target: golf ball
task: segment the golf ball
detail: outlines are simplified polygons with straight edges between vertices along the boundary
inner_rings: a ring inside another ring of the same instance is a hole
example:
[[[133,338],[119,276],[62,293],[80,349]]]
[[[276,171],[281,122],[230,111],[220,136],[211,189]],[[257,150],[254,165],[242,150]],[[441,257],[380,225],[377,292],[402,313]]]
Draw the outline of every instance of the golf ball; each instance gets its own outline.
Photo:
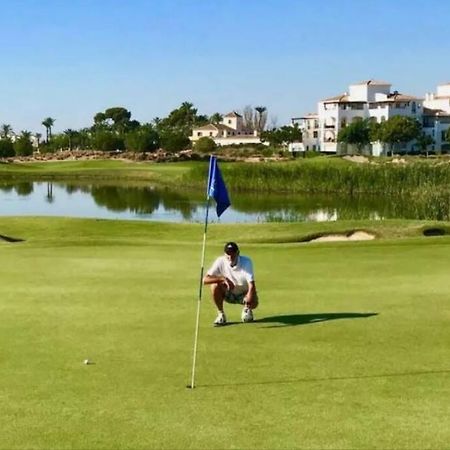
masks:
[[[88,365],[90,363],[89,359],[85,359],[84,362],[85,365]]]

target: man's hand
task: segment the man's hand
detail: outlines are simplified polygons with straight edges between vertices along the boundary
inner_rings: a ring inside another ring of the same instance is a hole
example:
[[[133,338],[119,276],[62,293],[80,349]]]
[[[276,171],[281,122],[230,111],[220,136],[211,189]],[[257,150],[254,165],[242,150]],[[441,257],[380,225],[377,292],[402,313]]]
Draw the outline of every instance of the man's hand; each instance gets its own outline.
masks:
[[[225,278],[223,283],[225,286],[227,290],[233,290],[235,286],[233,282],[228,278]]]

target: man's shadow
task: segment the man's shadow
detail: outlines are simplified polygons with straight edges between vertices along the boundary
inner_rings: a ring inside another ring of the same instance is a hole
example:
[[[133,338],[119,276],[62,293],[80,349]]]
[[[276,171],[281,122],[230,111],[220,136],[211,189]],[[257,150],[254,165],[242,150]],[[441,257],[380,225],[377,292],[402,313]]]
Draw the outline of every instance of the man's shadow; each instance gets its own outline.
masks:
[[[374,312],[367,313],[345,312],[340,313],[324,313],[302,314],[295,314],[271,316],[255,320],[254,323],[266,323],[275,324],[265,328],[289,326],[305,325],[332,320],[364,318],[371,317],[379,314]]]

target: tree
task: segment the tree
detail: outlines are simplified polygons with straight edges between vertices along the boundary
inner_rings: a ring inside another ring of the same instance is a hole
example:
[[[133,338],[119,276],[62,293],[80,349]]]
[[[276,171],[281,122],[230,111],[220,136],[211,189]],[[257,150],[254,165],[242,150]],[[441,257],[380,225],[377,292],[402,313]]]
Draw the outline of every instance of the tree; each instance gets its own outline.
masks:
[[[223,120],[223,116],[219,113],[217,112],[210,116],[209,121],[213,124],[218,124]]]
[[[42,124],[46,129],[46,142],[48,143],[52,136],[52,128],[54,124],[55,121],[56,120],[50,117],[46,117],[42,122]]]
[[[381,142],[390,146],[392,156],[395,146],[399,146],[401,144],[405,144],[419,137],[421,130],[421,125],[416,119],[404,116],[393,116],[393,117],[382,123],[379,129],[378,137]]]
[[[113,129],[122,134],[125,132],[130,121],[131,116],[131,112],[125,108],[121,107],[113,107],[105,110],[104,114],[105,114],[106,118],[112,120],[113,124]]]
[[[254,128],[259,132],[260,132],[264,131],[266,125],[267,119],[267,108],[263,106],[256,106],[255,109]]]
[[[11,125],[7,124],[2,124],[1,127],[1,131],[0,135],[2,139],[7,139],[12,131],[12,129]]]
[[[192,132],[192,128],[195,126],[200,126],[208,123],[208,117],[204,115],[198,115],[197,110],[191,102],[183,102],[180,107],[170,112],[168,117],[163,119],[157,124],[158,130],[162,132],[170,130],[177,133],[181,133],[188,137]]]
[[[214,152],[217,147],[217,145],[214,141],[214,140],[208,137],[201,137],[195,144],[195,150],[201,153],[210,153]]]
[[[14,150],[17,156],[29,156],[33,154],[33,147],[30,139],[31,135],[31,132],[27,131],[22,131],[21,135],[19,137],[14,143]]]
[[[190,144],[190,140],[183,132],[179,131],[167,130],[161,133],[161,145],[163,149],[169,152],[177,152],[188,148]]]
[[[39,150],[40,144],[40,139],[42,138],[42,134],[40,133],[35,133],[35,136],[37,145],[37,149]]]
[[[94,127],[104,127],[106,124],[106,116],[104,112],[99,112],[94,115]]]
[[[106,130],[113,131],[121,135],[125,134],[128,131],[135,128],[140,125],[138,121],[131,121],[131,112],[123,107],[112,107],[107,109],[103,112],[99,112],[94,115],[94,122],[93,131]]]
[[[94,139],[94,143],[95,149],[106,151],[124,150],[125,148],[124,140],[114,132],[105,130],[101,130],[96,133]]]
[[[125,138],[125,145],[126,149],[130,151],[141,152],[151,152],[159,148],[160,140],[159,134],[154,127],[150,124],[145,124],[137,129],[128,133]]]
[[[66,129],[64,132],[68,139],[68,143],[69,151],[72,151],[72,139],[75,132],[71,129]]]
[[[246,105],[243,110],[243,119],[244,127],[249,130],[253,130],[255,129],[254,118],[253,110],[252,106],[248,105]]]
[[[261,133],[261,140],[264,142],[268,142],[272,146],[278,147],[287,145],[294,142],[302,142],[302,133],[297,124],[293,126],[285,126],[276,129],[263,131]]]
[[[274,129],[278,127],[278,117],[276,115],[272,115],[270,118],[270,122],[269,129]]]
[[[0,158],[4,158],[11,157],[15,155],[14,146],[12,142],[9,138],[5,139],[4,138],[0,139]]]
[[[428,146],[434,144],[434,140],[431,136],[427,134],[422,131],[417,139],[417,142],[422,153],[426,152],[425,153],[428,158]]]
[[[359,119],[361,120],[356,120],[340,130],[337,137],[338,142],[344,143],[356,146],[358,154],[361,154],[363,147],[371,142],[370,137],[370,124],[368,120],[363,120]]]

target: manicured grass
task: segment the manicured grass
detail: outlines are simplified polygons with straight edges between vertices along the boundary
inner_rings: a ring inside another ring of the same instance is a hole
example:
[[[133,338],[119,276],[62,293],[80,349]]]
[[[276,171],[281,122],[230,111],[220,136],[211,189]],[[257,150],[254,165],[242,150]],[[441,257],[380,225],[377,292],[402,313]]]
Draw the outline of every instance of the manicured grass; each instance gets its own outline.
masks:
[[[446,448],[450,440],[450,429],[446,424],[449,411],[450,386],[448,352],[450,337],[449,236],[422,238],[422,229],[433,224],[398,221],[375,223],[210,225],[206,258],[207,266],[220,251],[223,241],[235,238],[254,260],[261,303],[255,324],[234,324],[217,330],[210,326],[215,314],[205,290],[202,307],[196,390],[186,389],[190,374],[203,226],[71,219],[0,218],[0,234],[25,239],[14,244],[0,239],[0,357],[1,381],[0,448],[16,449],[157,448],[177,449],[280,448],[379,448]],[[357,228],[375,232],[382,238],[369,242],[298,244],[300,237],[324,231],[343,231]],[[227,308],[229,319],[238,322],[240,307]],[[88,357],[94,364],[82,364]]]
[[[96,160],[74,161],[67,160],[65,161],[56,161],[33,163],[22,163],[0,164],[0,180],[8,181],[13,179],[41,180],[40,179],[48,180],[53,179],[63,180],[66,179],[74,180],[79,179],[88,179],[91,181],[111,181],[130,180],[172,184],[177,182],[183,174],[199,163],[192,162],[188,163],[184,162],[180,163],[161,164],[141,162],[136,162],[116,160]]]

